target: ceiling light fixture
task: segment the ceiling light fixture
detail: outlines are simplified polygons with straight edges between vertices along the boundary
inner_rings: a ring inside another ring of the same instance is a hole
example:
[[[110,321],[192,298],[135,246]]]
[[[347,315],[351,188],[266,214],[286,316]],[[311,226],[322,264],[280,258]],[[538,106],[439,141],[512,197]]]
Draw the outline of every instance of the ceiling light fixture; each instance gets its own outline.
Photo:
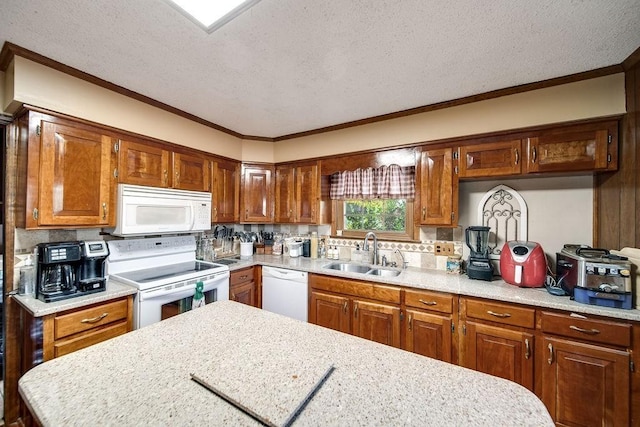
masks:
[[[209,33],[211,33],[224,25],[260,1],[261,0],[217,0],[213,1],[201,0],[165,0],[172,6],[192,21],[200,26]]]

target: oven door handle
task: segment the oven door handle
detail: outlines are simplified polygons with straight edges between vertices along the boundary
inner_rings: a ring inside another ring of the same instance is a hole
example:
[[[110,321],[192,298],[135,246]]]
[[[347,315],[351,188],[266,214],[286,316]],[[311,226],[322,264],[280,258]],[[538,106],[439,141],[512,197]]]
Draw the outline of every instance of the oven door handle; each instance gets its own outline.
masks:
[[[174,288],[166,289],[166,287],[162,287],[158,289],[153,289],[141,291],[139,293],[139,297],[140,301],[144,301],[182,293],[186,294],[181,298],[185,298],[195,294],[195,283]],[[209,291],[219,286],[229,279],[229,273],[224,273],[211,279],[205,280],[203,292]]]

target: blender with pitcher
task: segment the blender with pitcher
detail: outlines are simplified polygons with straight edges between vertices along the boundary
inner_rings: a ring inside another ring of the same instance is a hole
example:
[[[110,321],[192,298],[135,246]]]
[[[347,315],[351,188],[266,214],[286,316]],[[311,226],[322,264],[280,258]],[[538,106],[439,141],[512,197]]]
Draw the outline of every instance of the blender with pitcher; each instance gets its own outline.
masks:
[[[493,277],[493,267],[490,261],[488,243],[490,227],[484,226],[470,226],[465,231],[466,243],[470,250],[470,254],[467,263],[467,274],[469,278],[481,280],[491,281]]]

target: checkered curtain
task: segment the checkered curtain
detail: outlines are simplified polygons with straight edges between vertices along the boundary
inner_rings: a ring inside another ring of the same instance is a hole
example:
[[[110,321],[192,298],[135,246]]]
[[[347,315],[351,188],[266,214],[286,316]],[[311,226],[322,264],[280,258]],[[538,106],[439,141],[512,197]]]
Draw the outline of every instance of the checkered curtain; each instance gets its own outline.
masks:
[[[357,169],[353,171],[345,171],[337,172],[331,175],[330,199],[414,199],[415,195],[415,166],[403,167],[396,165],[390,165],[376,168]]]

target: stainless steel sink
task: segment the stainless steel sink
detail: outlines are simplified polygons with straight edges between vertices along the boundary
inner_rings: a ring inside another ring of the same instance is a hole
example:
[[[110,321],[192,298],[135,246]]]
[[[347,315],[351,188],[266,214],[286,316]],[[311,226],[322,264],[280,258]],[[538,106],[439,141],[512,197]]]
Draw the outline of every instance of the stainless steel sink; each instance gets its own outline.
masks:
[[[399,275],[400,271],[395,270],[383,269],[371,269],[365,274],[374,275],[375,275],[383,277],[394,277]]]
[[[330,263],[332,264],[325,265],[324,268],[348,272],[357,273],[366,273],[370,270],[369,266],[347,263]]]
[[[357,273],[371,275],[375,275],[383,277],[394,277],[399,275],[400,271],[396,270],[375,268],[376,267],[371,266],[342,262],[332,263],[324,266],[323,268],[353,273]]]

